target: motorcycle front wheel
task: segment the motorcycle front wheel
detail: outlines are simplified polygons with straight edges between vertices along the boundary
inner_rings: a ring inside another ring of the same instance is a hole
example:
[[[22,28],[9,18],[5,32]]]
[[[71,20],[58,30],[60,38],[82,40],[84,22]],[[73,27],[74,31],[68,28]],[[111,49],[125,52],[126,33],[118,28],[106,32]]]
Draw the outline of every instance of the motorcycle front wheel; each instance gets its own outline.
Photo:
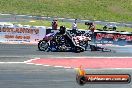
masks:
[[[43,40],[39,41],[38,45],[38,49],[41,51],[46,51],[48,49],[49,45],[47,41]]]

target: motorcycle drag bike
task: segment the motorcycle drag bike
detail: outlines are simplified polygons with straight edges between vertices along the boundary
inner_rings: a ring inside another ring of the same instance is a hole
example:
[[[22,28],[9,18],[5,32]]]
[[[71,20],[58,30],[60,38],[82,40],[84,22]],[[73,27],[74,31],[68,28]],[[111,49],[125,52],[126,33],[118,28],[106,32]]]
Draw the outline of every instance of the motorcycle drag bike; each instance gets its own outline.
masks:
[[[43,39],[39,41],[38,45],[38,49],[41,51],[54,51],[65,52],[69,51],[78,53],[81,52],[85,51],[85,49],[84,44],[81,43],[85,43],[89,41],[89,38],[82,36],[84,37],[73,36],[75,37],[71,36],[67,31],[64,35],[62,35],[58,33],[50,33],[46,35]]]

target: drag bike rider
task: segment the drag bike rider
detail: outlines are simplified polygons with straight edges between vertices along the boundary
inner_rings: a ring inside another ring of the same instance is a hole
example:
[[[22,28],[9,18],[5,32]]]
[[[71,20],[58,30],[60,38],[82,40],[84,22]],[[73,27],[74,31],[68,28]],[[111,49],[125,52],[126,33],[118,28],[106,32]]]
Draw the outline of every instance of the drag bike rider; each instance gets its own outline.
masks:
[[[64,26],[60,26],[59,32],[55,33],[55,34],[50,42],[50,44],[48,50],[49,51],[55,51],[53,50],[57,51],[55,50],[60,51],[69,51],[70,50],[76,52],[81,52],[85,50],[80,46],[76,44],[74,40],[73,40],[71,35],[70,35],[68,31],[66,31],[66,27]]]
[[[55,37],[56,45],[57,46],[58,46],[62,49],[68,49],[68,47],[72,47],[72,49],[75,45],[75,43],[76,42],[72,41],[72,36],[66,31],[66,27],[64,26],[60,26],[59,32],[55,34],[54,39]]]
[[[45,38],[47,39],[51,41],[48,42],[50,42],[49,45],[48,49],[46,50],[49,51],[53,51],[57,49],[61,50],[59,49],[61,48],[57,48],[60,47],[65,44],[65,40],[66,30],[65,26],[60,26],[59,32],[55,33],[53,33],[47,34]],[[52,38],[50,39],[47,38]],[[49,37],[49,36],[50,36],[51,37]]]
[[[66,30],[65,26],[60,26],[59,32],[56,33],[54,37],[57,43],[62,42],[62,39],[59,38],[62,38],[63,36],[63,39],[66,34]]]
[[[64,26],[60,26],[59,32],[56,33],[53,39],[55,41],[54,45],[55,44],[56,47],[57,45],[57,49],[65,49],[66,48],[66,44],[65,46],[67,40],[66,27]]]

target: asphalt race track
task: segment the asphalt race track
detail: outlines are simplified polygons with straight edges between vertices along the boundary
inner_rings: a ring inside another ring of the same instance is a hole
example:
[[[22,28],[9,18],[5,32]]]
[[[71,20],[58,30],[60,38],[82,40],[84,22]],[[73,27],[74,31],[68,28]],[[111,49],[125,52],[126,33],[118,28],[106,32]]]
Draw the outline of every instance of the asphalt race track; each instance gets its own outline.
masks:
[[[95,52],[87,51],[81,53],[63,52],[46,52],[38,51],[37,47],[36,45],[32,45],[12,44],[0,44],[0,88],[132,88],[132,83],[126,84],[87,84],[83,86],[81,86],[77,84],[75,79],[76,73],[75,69],[68,69],[59,67],[45,66],[40,65],[28,64],[22,63],[25,61],[36,58],[44,58],[42,59],[49,57],[92,57],[90,56],[100,57],[104,56],[105,57],[131,57],[132,55],[132,51],[131,53],[132,47],[107,47],[109,48],[115,51],[116,52],[103,52],[99,51]],[[87,73],[91,73],[98,74],[96,73],[103,74],[111,74],[109,73],[118,74],[128,74],[132,75],[132,70],[131,68],[125,69],[127,68],[123,69],[87,69]]]

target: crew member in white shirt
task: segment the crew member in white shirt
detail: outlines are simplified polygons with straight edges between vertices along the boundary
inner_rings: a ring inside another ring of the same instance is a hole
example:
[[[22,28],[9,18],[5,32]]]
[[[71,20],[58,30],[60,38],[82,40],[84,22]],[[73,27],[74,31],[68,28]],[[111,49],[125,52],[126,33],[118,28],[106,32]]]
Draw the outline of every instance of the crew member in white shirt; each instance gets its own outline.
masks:
[[[72,28],[73,33],[75,33],[76,35],[77,27],[77,21],[76,23],[77,19],[76,18],[74,23],[73,21]]]

